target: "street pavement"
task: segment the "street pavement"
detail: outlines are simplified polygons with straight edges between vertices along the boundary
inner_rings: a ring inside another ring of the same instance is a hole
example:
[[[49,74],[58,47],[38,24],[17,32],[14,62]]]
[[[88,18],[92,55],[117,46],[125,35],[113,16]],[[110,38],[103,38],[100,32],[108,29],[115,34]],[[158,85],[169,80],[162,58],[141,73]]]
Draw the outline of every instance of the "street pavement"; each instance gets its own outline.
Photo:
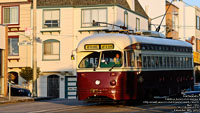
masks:
[[[71,100],[65,99],[52,99],[48,100],[44,100],[34,101],[24,102],[9,104],[4,104],[0,105],[0,113],[50,113],[64,113],[62,112],[69,113],[92,113],[96,112],[103,113],[108,113],[106,112],[112,113],[110,112],[119,113],[156,113],[154,112],[161,113],[183,113],[181,112],[175,112],[174,110],[181,106],[185,107],[184,106],[183,104],[135,104],[131,105],[117,104],[110,104],[88,103],[83,101],[79,101],[75,99]]]

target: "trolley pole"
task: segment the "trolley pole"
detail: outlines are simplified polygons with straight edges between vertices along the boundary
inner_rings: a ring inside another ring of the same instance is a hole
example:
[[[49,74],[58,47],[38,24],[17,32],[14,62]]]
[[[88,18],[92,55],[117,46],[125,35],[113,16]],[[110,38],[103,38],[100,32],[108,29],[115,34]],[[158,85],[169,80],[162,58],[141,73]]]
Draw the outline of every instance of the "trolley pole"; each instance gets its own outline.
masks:
[[[37,4],[37,0],[33,0],[33,48],[31,49],[33,49],[32,53],[33,51],[33,56],[32,61],[33,59],[32,63],[33,67],[32,65],[33,69],[33,90],[32,88],[33,97],[37,97],[37,50],[36,35],[36,31],[37,33],[36,29],[37,31],[36,26],[36,12]]]

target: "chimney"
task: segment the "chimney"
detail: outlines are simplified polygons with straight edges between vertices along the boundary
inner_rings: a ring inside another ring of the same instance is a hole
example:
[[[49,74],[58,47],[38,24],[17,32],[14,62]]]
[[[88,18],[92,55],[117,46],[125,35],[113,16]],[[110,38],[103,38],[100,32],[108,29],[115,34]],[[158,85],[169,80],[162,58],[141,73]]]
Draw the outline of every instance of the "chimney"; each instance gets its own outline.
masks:
[[[135,11],[135,0],[127,0],[128,3],[131,9],[131,10]]]

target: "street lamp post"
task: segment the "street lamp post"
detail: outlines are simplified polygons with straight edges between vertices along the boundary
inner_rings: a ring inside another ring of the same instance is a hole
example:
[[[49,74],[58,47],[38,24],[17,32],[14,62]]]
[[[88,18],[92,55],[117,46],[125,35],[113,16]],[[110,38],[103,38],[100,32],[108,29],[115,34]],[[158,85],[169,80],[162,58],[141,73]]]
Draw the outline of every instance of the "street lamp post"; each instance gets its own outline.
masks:
[[[37,97],[37,51],[36,36],[36,14],[37,0],[33,0],[33,48],[31,49],[33,49],[32,53],[33,51],[33,56],[32,63],[33,67],[32,65],[33,69],[33,87],[32,91],[33,93],[33,97]]]

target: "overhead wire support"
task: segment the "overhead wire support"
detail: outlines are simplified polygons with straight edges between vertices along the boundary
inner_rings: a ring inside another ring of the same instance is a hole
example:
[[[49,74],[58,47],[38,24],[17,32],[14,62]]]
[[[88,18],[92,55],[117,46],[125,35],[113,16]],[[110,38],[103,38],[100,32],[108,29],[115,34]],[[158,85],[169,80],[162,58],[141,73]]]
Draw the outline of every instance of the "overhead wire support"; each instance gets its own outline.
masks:
[[[172,0],[170,3],[170,4],[165,13],[163,16],[163,17],[160,24],[156,29],[156,32],[159,32],[160,30],[160,26],[161,26],[164,19],[169,9],[169,7],[173,4],[171,3],[175,0]]]
[[[127,27],[113,24],[108,23],[104,22],[96,22],[94,19],[93,22],[93,26],[99,26],[99,24],[105,24],[115,26],[120,28],[124,30],[127,30]]]

